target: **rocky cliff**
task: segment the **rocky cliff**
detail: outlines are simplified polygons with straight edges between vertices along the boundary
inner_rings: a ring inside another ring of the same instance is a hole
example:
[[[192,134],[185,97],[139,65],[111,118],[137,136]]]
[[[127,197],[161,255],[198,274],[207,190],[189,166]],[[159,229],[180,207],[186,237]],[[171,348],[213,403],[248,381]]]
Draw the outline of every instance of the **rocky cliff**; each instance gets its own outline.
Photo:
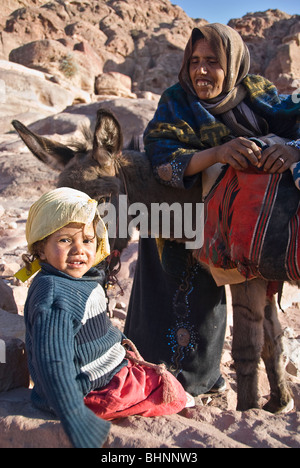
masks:
[[[1,7],[0,20],[0,58],[14,62],[50,75],[49,79],[64,86],[71,85],[89,93],[104,94],[111,94],[111,85],[96,82],[96,78],[107,72],[116,72],[130,78],[130,91],[140,97],[148,92],[159,94],[176,81],[186,42],[193,27],[206,23],[205,19],[190,19],[181,8],[171,4],[170,0],[146,0],[139,2],[132,0],[70,0],[66,1],[58,0],[49,1],[41,0],[9,0]],[[251,72],[263,74],[277,85],[281,92],[292,92],[298,85],[296,79],[300,77],[300,26],[299,15],[289,15],[278,10],[269,10],[265,12],[247,14],[243,18],[231,20],[229,24],[238,31],[249,46],[252,60]],[[119,88],[119,83],[114,74],[115,87]]]

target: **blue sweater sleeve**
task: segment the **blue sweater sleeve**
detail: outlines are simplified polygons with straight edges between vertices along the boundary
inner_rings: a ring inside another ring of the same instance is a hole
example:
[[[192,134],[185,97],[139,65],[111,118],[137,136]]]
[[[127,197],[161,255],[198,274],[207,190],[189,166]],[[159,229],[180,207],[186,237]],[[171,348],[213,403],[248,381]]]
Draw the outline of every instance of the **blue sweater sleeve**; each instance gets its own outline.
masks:
[[[76,370],[74,364],[74,337],[73,322],[71,316],[60,308],[52,311],[39,312],[35,317],[32,327],[32,334],[33,354],[35,362],[35,370],[43,392],[47,399],[50,406],[59,418],[74,447],[79,448],[100,448],[106,440],[111,424],[99,418],[85,406],[82,393],[76,381]]]

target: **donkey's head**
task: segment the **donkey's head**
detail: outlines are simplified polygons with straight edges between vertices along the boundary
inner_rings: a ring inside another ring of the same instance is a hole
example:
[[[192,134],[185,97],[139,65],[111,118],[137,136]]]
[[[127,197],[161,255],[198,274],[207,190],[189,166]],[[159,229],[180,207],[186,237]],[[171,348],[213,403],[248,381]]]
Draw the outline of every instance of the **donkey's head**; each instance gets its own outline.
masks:
[[[110,111],[103,109],[98,109],[94,135],[89,129],[83,132],[84,142],[75,142],[68,146],[38,135],[34,133],[16,119],[12,124],[26,145],[38,159],[60,172],[57,185],[60,187],[64,186],[73,188],[84,192],[101,203],[109,200],[118,209],[118,195],[125,192],[124,181],[120,169],[120,162],[123,139],[121,128],[117,119]],[[118,239],[118,232],[116,239],[111,239],[111,248],[121,251],[128,244],[128,239]]]
[[[83,130],[84,141],[78,142],[75,141],[68,146],[38,135],[34,133],[19,121],[13,120],[12,124],[26,145],[37,158],[49,166],[61,172],[58,184],[61,187],[63,182],[71,184],[74,189],[74,173],[77,168],[80,172],[88,166],[97,168],[97,173],[98,177],[116,177],[117,159],[121,152],[123,144],[123,138],[121,128],[119,123],[115,116],[109,111],[104,109],[98,109],[94,135],[88,128]],[[86,183],[85,190],[88,192],[92,190]],[[92,172],[86,180],[92,180]],[[99,193],[95,193],[96,198],[99,199]]]

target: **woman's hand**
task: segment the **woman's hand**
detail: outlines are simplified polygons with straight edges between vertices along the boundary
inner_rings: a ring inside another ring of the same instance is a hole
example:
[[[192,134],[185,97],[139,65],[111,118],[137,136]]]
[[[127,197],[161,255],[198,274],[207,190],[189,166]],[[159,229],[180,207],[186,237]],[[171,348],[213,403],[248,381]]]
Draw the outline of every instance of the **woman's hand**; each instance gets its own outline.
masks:
[[[230,141],[219,146],[214,147],[195,153],[191,159],[185,171],[185,176],[191,176],[200,172],[217,163],[228,164],[237,170],[243,170],[247,169],[250,163],[257,167],[261,157],[261,149],[252,141],[242,137],[238,137]]]
[[[224,164],[228,164],[237,170],[244,170],[248,168],[250,162],[254,166],[258,166],[260,162],[261,154],[261,149],[257,146],[255,142],[243,137],[239,137],[230,141],[215,148],[217,152],[217,162]]]
[[[293,163],[300,161],[300,150],[296,148],[287,145],[277,144],[270,147],[269,147],[262,152],[262,156],[258,167],[263,167],[264,172],[273,173],[282,173],[289,169]]]

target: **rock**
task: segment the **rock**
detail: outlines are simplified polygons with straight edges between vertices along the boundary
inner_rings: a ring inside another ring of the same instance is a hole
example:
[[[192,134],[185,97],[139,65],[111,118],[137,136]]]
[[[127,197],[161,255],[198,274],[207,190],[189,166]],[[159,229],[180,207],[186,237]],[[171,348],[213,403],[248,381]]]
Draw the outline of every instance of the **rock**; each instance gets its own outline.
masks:
[[[17,314],[18,310],[17,307],[14,297],[12,289],[3,281],[5,280],[0,279],[0,309],[2,309],[8,312],[15,314]],[[2,329],[3,324],[1,322],[0,334]]]
[[[209,402],[207,406],[200,405],[189,409],[183,410],[181,414],[162,417],[146,418],[136,416],[113,421],[109,435],[104,445],[104,449],[136,448],[149,448],[149,455],[157,448],[168,449],[231,448],[276,448],[299,447],[300,441],[299,431],[300,415],[296,413],[275,416],[269,413],[256,409],[242,413],[231,410],[223,410],[213,406]],[[18,389],[0,394],[0,448],[70,448],[71,445],[59,421],[33,407],[30,402],[30,389]],[[193,449],[192,453],[197,457],[199,452]],[[105,452],[99,452],[101,457]],[[162,453],[156,453],[157,457]]]
[[[91,46],[93,51],[104,61],[104,57],[103,52],[105,49],[105,44],[107,40],[107,36],[99,29],[98,25],[95,25],[88,21],[82,19],[79,21],[73,22],[65,27],[65,32],[67,36],[71,38],[75,42],[81,41],[87,43]],[[105,8],[105,5],[102,6]],[[108,13],[108,7],[107,10]]]
[[[27,363],[27,356],[25,350],[25,344],[20,339],[14,338],[10,338],[0,335],[0,340],[5,349],[4,362],[0,361],[0,393],[8,391],[15,388],[24,387],[29,387],[30,378]]]
[[[19,315],[10,313],[0,308],[0,322],[1,326],[0,331],[0,335],[7,338],[18,339],[23,342],[25,342],[25,327],[24,318]]]
[[[190,19],[181,8],[173,4],[168,0],[154,0],[150,3],[140,3],[133,0],[107,2],[95,0],[87,2],[45,2],[25,0],[11,0],[1,14],[0,31],[1,35],[0,58],[16,60],[28,66],[45,70],[66,83],[72,83],[83,90],[93,93],[95,76],[104,73],[117,72],[129,76],[132,80],[133,85],[131,93],[148,92],[159,94],[176,81],[186,42],[193,28],[208,23],[205,19]],[[292,89],[293,80],[299,77],[297,56],[299,52],[299,17],[276,10],[268,10],[264,12],[247,14],[242,18],[231,20],[229,25],[238,30],[248,45],[250,50],[252,61],[251,72],[265,74],[267,78],[273,79],[280,89],[286,92]],[[34,50],[35,58],[33,62],[29,60],[28,49]],[[13,11],[15,5],[23,6]],[[77,72],[70,76],[72,70]],[[62,72],[67,71],[68,76]],[[9,12],[10,16],[4,16]]]
[[[289,307],[294,307],[294,305],[300,304],[300,288],[297,286],[292,285],[288,283],[284,283],[282,296],[280,305],[285,312]]]
[[[251,65],[250,72],[263,75],[271,81],[277,86],[280,93],[291,93],[299,86],[295,83],[295,79],[299,77],[299,61],[300,45],[299,38],[300,28],[299,15],[289,15],[279,10],[271,9],[264,12],[249,13],[241,18],[230,20],[228,24],[239,32],[249,48],[251,57]]]
[[[284,348],[287,361],[286,371],[290,374],[295,377],[300,377],[300,339],[296,335],[293,329],[287,326],[284,330],[283,340],[284,344]]]
[[[30,398],[31,390],[22,388],[4,393],[0,393],[0,427],[1,433],[0,444],[0,448],[70,448],[71,444],[62,427],[61,423],[47,414],[36,409],[31,405]]]
[[[107,95],[111,96],[112,95],[120,97],[129,98],[137,98],[136,94],[131,92],[132,83],[131,82],[131,78],[125,75],[115,72],[111,72],[109,73],[105,73],[97,76],[95,83],[95,93],[98,95]]]
[[[5,264],[0,264],[0,275],[3,276],[10,276],[12,277],[17,272],[20,267],[18,263],[14,262],[13,263]]]
[[[13,235],[9,236],[6,231],[5,234],[7,235],[3,236],[3,237],[0,241],[1,248],[11,250],[15,249],[20,246],[25,245],[24,238],[24,237],[17,234],[18,235],[14,235],[14,231],[12,229],[12,234]]]
[[[126,306],[127,307],[125,302],[119,301],[121,302],[117,302],[115,306],[117,308],[115,309],[126,310]]]
[[[130,99],[126,98],[110,99],[108,98],[103,101],[90,104],[80,104],[66,108],[63,112],[53,116],[42,119],[31,125],[31,129],[41,135],[49,135],[69,133],[73,133],[79,130],[84,125],[94,127],[95,123],[97,110],[101,107],[111,110],[117,117],[120,122],[124,135],[124,146],[126,147],[130,142],[133,135],[142,135],[147,124],[154,114],[157,104],[155,101],[150,101],[147,99]]]
[[[28,293],[28,286],[22,283],[19,285],[12,285],[11,287],[13,291],[14,299],[17,306],[18,312],[19,315],[23,315],[24,311],[24,306]],[[20,267],[15,270],[16,273],[18,271]]]
[[[126,311],[122,310],[118,308],[115,308],[113,311],[113,317],[121,320],[126,320],[126,315],[127,317]]]
[[[25,326],[23,317],[6,312],[0,309],[0,322],[1,324],[0,335],[2,354],[2,359],[0,365],[0,393],[19,387],[29,387],[29,373],[27,363],[27,358],[25,350]],[[5,353],[3,353],[3,345],[4,343]]]
[[[296,81],[296,78],[300,77],[300,66],[298,58],[300,53],[300,33],[295,38],[295,41],[291,37],[291,41],[282,45],[277,48],[276,53],[265,70],[265,74],[271,81],[275,83],[280,93],[291,93],[296,90],[299,86]]]
[[[57,75],[63,79],[69,81],[72,85],[90,93],[94,93],[94,86],[95,76],[102,72],[103,68],[103,63],[99,56],[95,53],[90,45],[86,42],[81,42],[77,44],[68,45],[68,41],[45,39],[28,43],[16,49],[12,50],[9,56],[9,60],[40,71],[50,74]]]
[[[15,204],[19,203],[23,205],[27,204],[28,209],[33,202],[45,191],[49,190],[55,187],[58,173],[37,159],[25,149],[25,145],[19,141],[15,133],[14,140],[15,148],[12,143],[13,152],[9,151],[0,151],[0,186],[2,202],[7,200],[9,204],[12,196]],[[7,230],[5,237],[2,231],[0,239],[0,249],[9,252],[21,246],[24,254],[26,250],[26,240],[24,236],[25,230],[25,223],[23,223],[23,233]],[[1,227],[3,221],[1,217]],[[21,229],[22,223],[19,224]]]
[[[74,102],[74,95],[69,91],[54,83],[48,81],[43,73],[28,68],[23,66],[5,61],[0,61],[0,96],[2,91],[0,114],[0,132],[4,133],[12,129],[10,123],[13,118],[21,120],[26,124],[30,123],[43,117],[48,116],[61,111],[66,107]]]

